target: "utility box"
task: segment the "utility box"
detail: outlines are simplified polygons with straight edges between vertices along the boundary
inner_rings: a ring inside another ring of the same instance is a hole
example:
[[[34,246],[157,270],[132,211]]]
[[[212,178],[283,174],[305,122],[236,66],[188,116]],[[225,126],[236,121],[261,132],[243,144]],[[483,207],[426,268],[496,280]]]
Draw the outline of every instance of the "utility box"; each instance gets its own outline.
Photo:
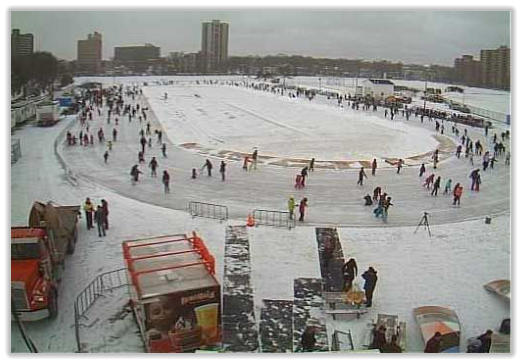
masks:
[[[198,349],[215,345],[221,341],[221,288],[215,277],[215,259],[208,251],[202,239],[194,233],[190,237],[185,234],[155,237],[123,242],[123,252],[127,273],[131,302],[146,348],[148,352],[193,352]]]

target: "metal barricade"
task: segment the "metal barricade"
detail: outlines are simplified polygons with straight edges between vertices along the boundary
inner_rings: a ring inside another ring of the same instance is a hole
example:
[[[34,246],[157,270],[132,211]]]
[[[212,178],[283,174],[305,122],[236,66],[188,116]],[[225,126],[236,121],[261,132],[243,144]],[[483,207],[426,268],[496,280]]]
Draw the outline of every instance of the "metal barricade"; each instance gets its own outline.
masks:
[[[289,229],[296,227],[296,217],[289,218],[289,212],[284,211],[262,210],[253,210],[252,214],[256,226],[260,225],[264,225],[282,227],[286,227]]]
[[[93,306],[97,299],[104,296],[103,293],[121,287],[128,285],[126,274],[126,268],[122,268],[117,270],[104,273],[94,278],[88,286],[76,297],[74,305],[74,312],[75,334],[78,352],[81,352],[80,326],[82,325],[80,321],[87,318],[85,315],[88,310]]]
[[[221,221],[228,220],[228,208],[227,206],[194,201],[190,201],[188,206],[188,210],[189,214],[193,217],[202,217],[216,219]]]

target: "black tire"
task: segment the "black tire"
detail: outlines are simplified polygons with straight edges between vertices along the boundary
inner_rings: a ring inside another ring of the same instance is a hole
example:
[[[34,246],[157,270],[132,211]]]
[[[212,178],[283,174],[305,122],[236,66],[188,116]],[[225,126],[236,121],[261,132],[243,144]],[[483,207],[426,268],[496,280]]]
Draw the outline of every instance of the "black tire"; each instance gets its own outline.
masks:
[[[48,303],[49,319],[51,319],[52,320],[56,318],[58,313],[58,295],[56,289],[52,288],[49,290]]]
[[[74,253],[77,240],[77,228],[75,227],[73,232],[73,236],[68,240],[67,251],[65,252],[70,255]]]

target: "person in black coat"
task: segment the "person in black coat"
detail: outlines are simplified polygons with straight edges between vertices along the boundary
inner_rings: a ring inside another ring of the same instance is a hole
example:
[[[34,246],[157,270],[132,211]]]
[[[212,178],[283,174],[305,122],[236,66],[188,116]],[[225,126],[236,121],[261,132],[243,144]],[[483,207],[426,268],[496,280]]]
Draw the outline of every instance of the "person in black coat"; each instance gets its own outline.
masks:
[[[372,304],[373,294],[376,284],[378,277],[377,278],[377,273],[374,269],[373,267],[369,267],[369,268],[362,276],[365,281],[364,287],[366,298],[366,306],[371,308]]]
[[[315,350],[316,341],[315,334],[316,329],[312,326],[307,326],[305,330],[302,335],[301,340],[303,351],[307,352],[311,352]]]
[[[354,279],[358,272],[358,268],[355,259],[351,258],[344,264],[342,268],[342,272],[344,280],[344,290],[348,291],[352,288],[352,284],[354,280]]]
[[[487,330],[484,334],[480,335],[477,339],[481,341],[481,345],[478,350],[479,353],[489,353],[490,351],[492,339],[491,340],[492,334],[492,330]]]
[[[98,231],[99,237],[106,236],[105,228],[104,224],[105,220],[105,214],[104,209],[102,205],[99,205],[96,210],[95,215],[94,217],[97,224]]]

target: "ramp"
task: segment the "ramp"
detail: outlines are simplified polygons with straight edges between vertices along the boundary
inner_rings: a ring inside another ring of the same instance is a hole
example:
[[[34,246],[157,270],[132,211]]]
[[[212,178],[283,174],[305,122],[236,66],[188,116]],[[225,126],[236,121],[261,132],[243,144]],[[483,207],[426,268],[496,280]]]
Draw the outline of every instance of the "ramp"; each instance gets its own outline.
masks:
[[[288,300],[271,300],[267,299],[263,301],[263,306],[261,310],[260,333],[262,349],[262,352],[273,353],[281,353],[292,352],[293,346],[292,334],[293,302]]]
[[[255,352],[259,350],[258,334],[254,312],[253,293],[250,276],[251,274],[250,251],[246,226],[228,226],[226,232],[224,263],[223,298],[223,313],[222,317],[223,337],[223,345],[225,351],[234,352]]]
[[[316,234],[318,247],[318,251],[320,259],[320,270],[324,286],[323,289],[327,292],[341,292],[343,289],[343,282],[342,267],[344,263],[344,257],[342,248],[339,239],[338,233],[336,228],[316,228]],[[333,245],[333,255],[331,260],[325,265],[324,253],[327,240]]]
[[[301,344],[301,337],[307,326],[315,326],[317,330],[316,333],[316,351],[328,351],[329,349],[326,325],[325,327],[324,301],[322,295],[322,280],[314,278],[300,278],[294,280],[293,324],[293,351],[296,352],[302,351]]]

